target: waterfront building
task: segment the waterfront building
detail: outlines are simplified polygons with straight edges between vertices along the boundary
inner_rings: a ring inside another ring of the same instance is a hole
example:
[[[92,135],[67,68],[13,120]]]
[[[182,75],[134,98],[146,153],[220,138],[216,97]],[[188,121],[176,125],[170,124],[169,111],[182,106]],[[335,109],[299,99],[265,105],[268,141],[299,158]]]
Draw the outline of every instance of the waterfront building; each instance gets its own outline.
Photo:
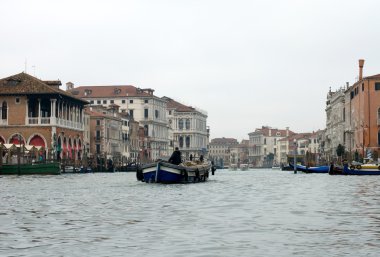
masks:
[[[224,166],[228,167],[230,164],[230,149],[233,148],[239,144],[237,140],[237,139],[232,138],[228,138],[222,137],[224,138],[216,138],[212,139],[209,145],[209,157],[216,165],[220,166]]]
[[[319,138],[321,131],[318,131],[310,133],[303,133],[291,134],[290,136],[277,140],[277,146],[278,152],[276,160],[278,164],[287,165],[288,159],[288,155],[294,155],[295,152],[299,156],[303,156],[304,161],[310,164],[311,163],[314,165],[321,162],[320,145]]]
[[[356,82],[347,89],[345,93],[345,122],[344,139],[346,150],[352,153],[356,153],[362,157],[372,156],[376,158],[379,154],[380,138],[380,74],[366,77],[363,77],[363,72],[364,60],[359,60],[359,74],[358,81]]]
[[[39,146],[43,148],[43,158],[50,158],[78,160],[82,158],[83,153],[84,111],[84,106],[88,103],[58,88],[62,83],[58,80],[44,81],[34,77],[26,73],[20,73],[6,78],[0,79],[0,143],[20,144]]]
[[[90,152],[93,157],[99,162],[105,163],[105,160],[111,159],[117,165],[119,165],[121,161],[123,140],[122,139],[122,121],[117,108],[111,107],[110,109],[100,105],[98,106],[90,106],[86,109],[86,113],[90,116],[90,136],[92,140],[90,142]]]
[[[169,143],[168,132],[168,128],[166,114],[166,101],[163,99],[154,95],[154,90],[149,88],[143,89],[128,85],[102,86],[84,86],[74,87],[73,83],[70,82],[66,84],[67,86],[67,90],[75,96],[88,101],[93,105],[102,105],[107,107],[113,104],[120,106],[120,112],[128,113],[134,120],[140,123],[146,131],[147,148],[149,159],[154,160],[162,156],[166,156],[170,155],[168,147]]]
[[[189,159],[190,155],[197,157],[201,155],[206,156],[208,147],[208,138],[207,115],[205,112],[190,106],[185,105],[174,100],[168,97],[162,97],[167,103],[167,117],[170,130],[173,134],[169,136],[171,139],[171,143],[172,147],[178,147],[182,154],[182,158]]]
[[[238,144],[230,147],[230,163],[237,164],[239,164],[243,163],[248,164],[249,160],[248,161],[249,147],[249,140],[242,140],[241,143]]]
[[[288,129],[290,128],[286,126],[286,129],[280,129],[272,128],[268,126],[262,126],[262,128],[258,128],[253,132],[249,133],[249,154],[248,158],[250,163],[257,167],[270,167],[273,165],[273,161],[278,159],[278,151],[277,144],[278,140],[291,135],[296,134]]]
[[[339,144],[344,145],[345,143],[345,132],[344,134],[345,126],[345,121],[346,117],[345,108],[345,88],[341,88],[333,92],[330,87],[329,93],[327,94],[326,109],[326,126],[324,148],[324,153],[328,159],[336,157],[336,150]]]

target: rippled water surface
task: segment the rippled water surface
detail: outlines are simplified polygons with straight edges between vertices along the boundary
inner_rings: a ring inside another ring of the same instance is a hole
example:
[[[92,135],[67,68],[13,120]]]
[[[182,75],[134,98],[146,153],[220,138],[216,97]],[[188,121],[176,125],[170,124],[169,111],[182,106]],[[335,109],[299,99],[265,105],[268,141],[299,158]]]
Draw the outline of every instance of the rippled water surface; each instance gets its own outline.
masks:
[[[219,171],[207,183],[180,185],[159,185],[136,182],[134,173],[90,174],[76,174],[56,176],[0,176],[0,256],[190,256],[380,256],[380,176],[349,177],[320,174],[295,174],[291,172],[275,170]]]

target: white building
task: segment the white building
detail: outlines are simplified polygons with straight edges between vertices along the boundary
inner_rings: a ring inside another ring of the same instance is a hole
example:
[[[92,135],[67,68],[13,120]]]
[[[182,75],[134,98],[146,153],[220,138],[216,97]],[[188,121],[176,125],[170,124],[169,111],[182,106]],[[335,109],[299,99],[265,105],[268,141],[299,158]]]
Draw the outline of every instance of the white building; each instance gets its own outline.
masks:
[[[148,149],[150,159],[154,160],[160,157],[169,155],[168,142],[169,142],[167,121],[166,114],[166,100],[153,95],[154,89],[142,89],[127,85],[105,86],[82,86],[74,88],[72,83],[68,82],[67,84],[67,90],[71,92],[73,95],[89,102],[92,104],[97,105],[109,106],[115,104],[120,107],[120,112],[126,112],[136,121],[140,123],[145,129],[148,140]]]
[[[258,128],[253,132],[249,133],[249,156],[248,154],[249,162],[252,163],[255,167],[271,166],[273,165],[273,161],[278,159],[278,155],[277,142],[281,139],[290,135],[294,134],[294,132],[290,131],[288,127],[284,130],[273,128],[266,126],[262,126],[262,128]]]
[[[178,147],[182,153],[183,158],[188,159],[191,153],[195,157],[202,155],[206,156],[208,147],[208,138],[207,117],[206,113],[190,106],[187,106],[176,101],[168,97],[162,97],[167,103],[167,117],[169,126],[169,130],[174,134],[168,136],[171,138],[171,143],[172,147]]]
[[[345,88],[341,88],[334,92],[330,90],[327,96],[326,107],[326,127],[325,138],[324,153],[328,156],[336,156],[336,149],[339,144],[344,145],[345,141],[345,136],[344,132],[345,128]]]

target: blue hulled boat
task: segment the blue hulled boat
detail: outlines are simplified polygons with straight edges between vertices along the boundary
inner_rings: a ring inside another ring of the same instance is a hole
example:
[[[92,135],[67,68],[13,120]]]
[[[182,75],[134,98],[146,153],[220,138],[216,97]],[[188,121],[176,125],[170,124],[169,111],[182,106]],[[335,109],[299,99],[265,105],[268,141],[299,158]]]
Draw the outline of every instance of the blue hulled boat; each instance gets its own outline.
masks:
[[[330,168],[330,166],[321,166],[309,167],[302,165],[298,165],[298,164],[296,165],[297,171],[301,171],[305,173],[328,173]],[[294,169],[294,165],[290,163],[289,162],[289,166]]]
[[[143,165],[137,173],[137,179],[144,182],[151,183],[177,183],[202,182],[207,181],[209,176],[209,172],[212,167],[211,163],[188,164],[184,164],[176,165],[162,161],[157,162]]]
[[[363,168],[359,168],[353,164],[350,168],[347,163],[343,166],[343,170],[339,172],[335,171],[334,173],[329,173],[332,175],[380,175],[380,171],[379,169]]]

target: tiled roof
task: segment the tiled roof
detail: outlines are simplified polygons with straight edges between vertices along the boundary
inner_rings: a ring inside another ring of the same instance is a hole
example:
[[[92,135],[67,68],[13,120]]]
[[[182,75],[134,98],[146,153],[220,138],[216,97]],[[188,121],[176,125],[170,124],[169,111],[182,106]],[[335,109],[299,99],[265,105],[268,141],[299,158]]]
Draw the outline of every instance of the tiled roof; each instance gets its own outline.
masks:
[[[271,136],[272,137],[278,136],[285,137],[287,136],[287,131],[289,136],[294,134],[296,133],[290,130],[282,129],[277,129],[266,126],[261,127],[263,128],[259,128],[254,131],[256,132],[252,132],[249,134],[253,133],[258,134],[262,134],[267,137]]]
[[[126,96],[134,97],[138,96],[145,97],[149,96],[152,97],[154,90],[150,89],[140,89],[130,85],[111,85],[107,86],[82,86],[76,87],[68,91],[77,97],[84,98],[109,98],[128,97]]]
[[[178,112],[191,112],[196,111],[196,109],[190,106],[187,106],[176,101],[168,97],[163,97],[167,102],[167,108],[170,109],[174,109]]]
[[[238,143],[237,139],[231,138],[226,138],[222,137],[224,138],[215,138],[211,140],[211,144],[238,144]]]
[[[43,81],[30,75],[23,72],[6,78],[0,79],[0,95],[22,95],[45,94],[55,94],[62,95],[81,102],[86,103],[88,102],[82,100],[75,97],[71,94],[58,88],[60,81]]]
[[[378,75],[375,75],[364,77],[364,79],[380,79],[380,74],[376,74]]]

